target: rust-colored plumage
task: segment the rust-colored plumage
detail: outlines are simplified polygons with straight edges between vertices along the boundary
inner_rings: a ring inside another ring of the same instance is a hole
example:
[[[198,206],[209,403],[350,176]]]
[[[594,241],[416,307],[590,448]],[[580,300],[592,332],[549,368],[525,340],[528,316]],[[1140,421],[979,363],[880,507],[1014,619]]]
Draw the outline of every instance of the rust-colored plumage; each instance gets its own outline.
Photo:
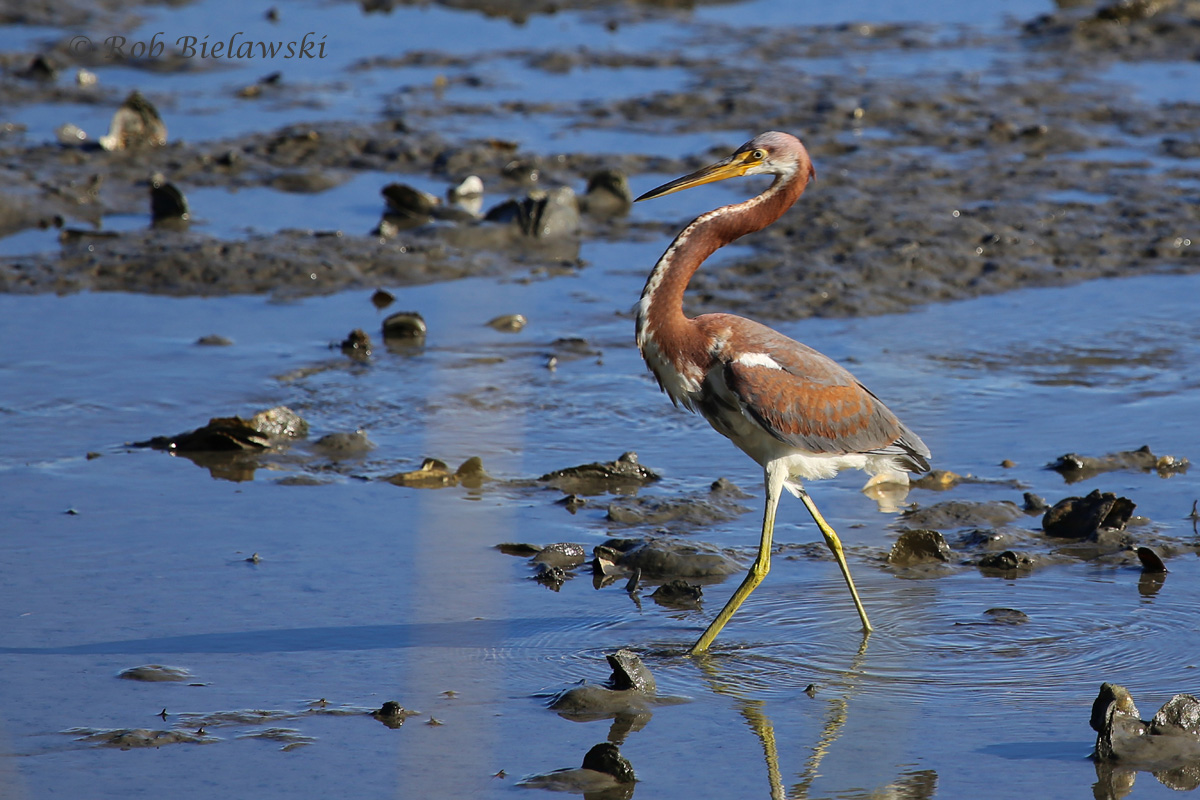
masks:
[[[805,147],[793,135],[777,132],[760,134],[724,160],[645,193],[640,201],[710,182],[748,174],[773,174],[776,180],[757,197],[700,215],[677,236],[650,274],[638,306],[637,343],[649,367],[672,401],[698,413],[763,467],[767,498],[758,557],[744,581],[690,652],[703,653],[743,601],[764,578],[769,568],[775,512],[782,489],[788,489],[805,503],[839,563],[866,632],[872,629],[852,581],[837,534],[823,519],[803,487],[802,480],[830,477],[843,468],[864,469],[877,481],[908,482],[908,473],[928,470],[929,449],[882,402],[839,365],[818,352],[754,321],[727,314],[709,314],[689,319],[682,311],[683,296],[689,281],[704,260],[722,246],[775,222],[800,196],[815,173]]]

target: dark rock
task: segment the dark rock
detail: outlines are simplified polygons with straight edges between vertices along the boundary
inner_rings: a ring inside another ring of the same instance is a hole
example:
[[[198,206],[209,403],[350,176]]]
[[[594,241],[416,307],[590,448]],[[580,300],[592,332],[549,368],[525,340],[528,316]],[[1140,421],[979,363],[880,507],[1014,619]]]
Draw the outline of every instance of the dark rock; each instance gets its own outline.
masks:
[[[395,296],[391,293],[382,289],[378,289],[371,295],[371,302],[376,308],[381,310],[392,304],[395,300]]]
[[[1010,571],[1023,567],[1032,566],[1033,560],[1028,554],[1014,552],[1010,549],[999,553],[993,553],[982,556],[978,562],[979,569],[987,570]]]
[[[385,701],[380,708],[371,712],[372,716],[386,726],[393,729],[400,728],[408,717],[419,715],[422,712],[406,709],[395,701]]]
[[[161,436],[132,445],[177,452],[214,451],[259,451],[264,450],[284,440],[298,439],[307,436],[308,426],[305,421],[289,409],[281,406],[257,413],[249,421],[237,416],[229,418],[213,418],[203,427],[171,437]]]
[[[539,583],[557,592],[565,582],[569,576],[563,568],[558,566],[553,566],[543,563],[537,563],[533,579]]]
[[[617,690],[635,690],[640,692],[652,694],[656,692],[656,682],[652,674],[636,653],[624,648],[606,656],[608,662],[613,671],[610,680],[610,687]]]
[[[629,761],[621,755],[617,746],[609,742],[605,742],[592,747],[585,756],[582,763],[583,769],[589,769],[612,776],[620,783],[629,783],[635,780],[634,771]]]
[[[434,209],[440,203],[439,199],[428,193],[416,189],[406,184],[393,183],[384,187],[381,192],[385,199],[389,213],[397,215],[408,219],[425,221],[432,217]]]
[[[360,360],[366,360],[371,355],[372,343],[369,336],[361,329],[354,329],[340,344],[342,352],[351,357]]]
[[[411,312],[397,312],[387,317],[382,323],[382,332],[385,339],[395,339],[424,340],[427,332],[427,326],[420,313]]]
[[[533,556],[534,563],[569,569],[578,566],[586,561],[586,554],[583,546],[575,543],[560,542],[551,544],[543,548]]]
[[[1127,498],[1095,490],[1085,497],[1070,497],[1062,499],[1046,512],[1042,521],[1042,527],[1047,536],[1069,539],[1095,539],[1101,530],[1121,531],[1137,506]]]
[[[609,492],[631,491],[646,484],[661,479],[659,475],[638,463],[637,454],[631,451],[623,454],[614,462],[586,464],[559,470],[541,476],[538,480],[549,484],[568,494],[594,495]]]
[[[1143,546],[1136,549],[1137,556],[1142,565],[1143,572],[1160,574],[1168,572],[1163,561],[1152,549]]]
[[[895,543],[888,557],[888,564],[900,567],[908,567],[923,564],[950,562],[951,551],[942,534],[933,530],[916,529],[904,531]]]
[[[623,649],[605,656],[613,672],[605,685],[585,684],[560,692],[550,703],[550,707],[562,715],[582,719],[609,718],[620,715],[641,715],[648,714],[655,698],[656,682],[651,672],[633,651]]]
[[[157,225],[174,222],[186,222],[189,218],[189,208],[185,197],[180,189],[160,175],[156,175],[151,181],[150,190],[151,212],[152,223]]]

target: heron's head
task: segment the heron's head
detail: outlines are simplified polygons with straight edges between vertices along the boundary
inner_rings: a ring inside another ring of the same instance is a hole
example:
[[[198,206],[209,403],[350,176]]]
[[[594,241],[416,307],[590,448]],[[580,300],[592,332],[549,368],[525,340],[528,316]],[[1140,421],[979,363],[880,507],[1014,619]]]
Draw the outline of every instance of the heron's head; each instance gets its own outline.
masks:
[[[727,158],[651,190],[636,199],[639,200],[651,199],[705,184],[745,175],[772,174],[783,180],[801,179],[805,182],[815,178],[815,170],[804,146],[796,137],[782,132],[773,131],[760,134],[737,149]]]

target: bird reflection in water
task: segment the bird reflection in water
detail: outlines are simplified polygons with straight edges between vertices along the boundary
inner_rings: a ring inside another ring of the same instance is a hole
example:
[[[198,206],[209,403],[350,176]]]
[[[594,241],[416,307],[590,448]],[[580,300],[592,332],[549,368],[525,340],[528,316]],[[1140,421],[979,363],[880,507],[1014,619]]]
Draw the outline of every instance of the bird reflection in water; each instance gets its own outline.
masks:
[[[824,700],[829,705],[820,735],[795,782],[785,789],[774,725],[767,713],[767,701],[746,697],[740,673],[724,673],[719,662],[711,658],[699,659],[697,663],[707,678],[714,694],[723,695],[734,699],[741,715],[761,743],[772,800],[809,800],[814,782],[820,775],[821,764],[841,737],[849,716],[851,699],[861,676],[867,650],[868,638],[864,637],[849,667],[842,676],[843,694]],[[933,770],[918,770],[900,773],[895,780],[883,787],[863,794],[863,798],[887,797],[891,800],[928,800],[936,795],[938,776]],[[809,692],[823,698],[825,691],[813,692],[811,686]]]

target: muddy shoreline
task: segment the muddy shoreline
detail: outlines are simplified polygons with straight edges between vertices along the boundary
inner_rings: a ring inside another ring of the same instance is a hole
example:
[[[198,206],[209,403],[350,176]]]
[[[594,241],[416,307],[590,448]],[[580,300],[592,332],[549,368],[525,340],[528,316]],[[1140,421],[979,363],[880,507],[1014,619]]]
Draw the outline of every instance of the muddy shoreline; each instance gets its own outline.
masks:
[[[614,128],[669,135],[706,124],[726,131],[730,148],[759,129],[795,130],[809,144],[819,181],[779,224],[745,242],[746,249],[699,273],[693,285],[692,310],[750,311],[764,318],[869,315],[1028,287],[1062,285],[1100,277],[1197,270],[1200,260],[1192,238],[1200,226],[1200,102],[1147,105],[1121,97],[1119,88],[1091,76],[1115,58],[1154,59],[1200,47],[1195,4],[1180,3],[1121,23],[1125,39],[1115,42],[1102,5],[1011,23],[999,36],[961,28],[939,33],[918,24],[787,29],[693,26],[679,51],[648,56],[547,48],[483,53],[471,63],[436,50],[397,57],[455,69],[459,80],[487,81],[490,62],[515,59],[552,75],[598,67],[683,68],[691,76],[685,90],[652,92],[623,100],[572,99],[495,105],[447,103],[408,90],[387,119],[299,125],[216,141],[190,142],[186,130],[172,129],[168,146],[119,152],[40,141],[10,128],[0,139],[7,189],[0,203],[0,233],[61,225],[60,251],[0,258],[0,292],[130,291],[178,296],[274,292],[301,295],[553,268],[583,269],[577,248],[584,242],[662,239],[664,245],[687,219],[652,224],[639,214],[582,217],[580,230],[552,243],[494,236],[489,222],[428,224],[384,238],[364,230],[283,230],[224,240],[198,230],[105,230],[107,214],[148,214],[148,180],[157,173],[182,189],[268,187],[321,200],[321,192],[367,170],[454,184],[471,174],[482,177],[490,202],[522,197],[533,189],[567,185],[581,194],[590,176],[605,168],[626,173],[635,189],[721,154],[680,152],[676,159],[636,153],[609,155],[575,151],[535,152],[503,140],[457,140],[437,132],[447,117],[554,114],[582,130]],[[998,54],[995,70],[879,78],[861,74],[818,74],[804,60],[830,53],[936,55],[956,48],[986,48]],[[67,86],[76,67],[59,43],[46,51],[58,70],[54,79],[19,77],[5,82],[4,103],[75,101],[88,90]],[[2,61],[13,75],[36,54],[5,53]],[[116,107],[122,98],[98,89],[91,99]],[[172,98],[151,95],[170,124]],[[366,58],[355,71],[368,72],[382,65]],[[727,56],[696,56],[722,46]]]

